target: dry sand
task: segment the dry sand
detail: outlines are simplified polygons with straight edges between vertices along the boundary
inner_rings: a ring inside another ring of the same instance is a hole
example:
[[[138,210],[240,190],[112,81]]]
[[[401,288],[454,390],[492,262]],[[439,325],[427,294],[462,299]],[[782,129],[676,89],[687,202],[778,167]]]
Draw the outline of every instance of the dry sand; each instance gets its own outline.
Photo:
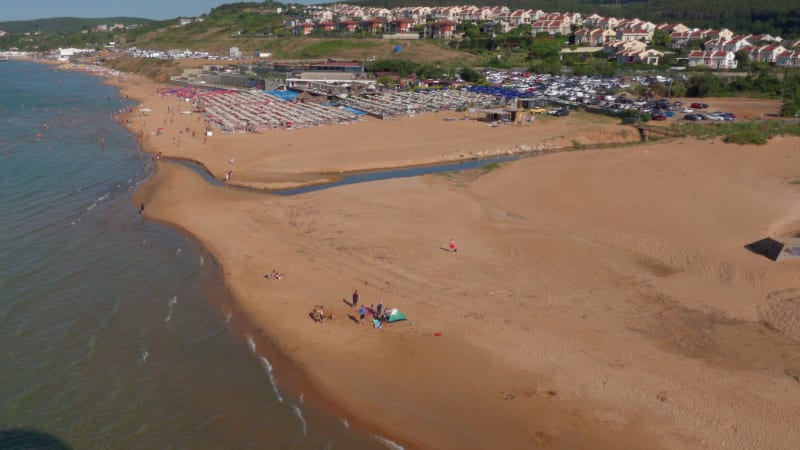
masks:
[[[745,244],[797,228],[800,187],[789,182],[800,176],[800,139],[779,137],[763,148],[684,140],[614,149],[562,153],[520,160],[491,171],[480,170],[358,184],[289,198],[212,186],[187,167],[163,162],[135,200],[147,203],[146,217],[176,224],[202,240],[222,264],[231,291],[256,324],[350,422],[385,435],[409,448],[799,448],[800,398],[800,282],[797,262],[776,264],[743,248]],[[232,168],[235,180],[262,185],[312,174],[437,161],[448,157],[594,139],[630,141],[631,129],[578,116],[537,122],[533,127],[492,128],[470,121],[443,122],[439,115],[247,136],[214,136],[204,145],[195,115],[166,116],[166,105],[179,110],[178,101],[150,95],[154,87],[130,79],[125,90],[154,112],[125,118],[132,130],[146,130],[145,149],[202,161],[217,176]],[[347,318],[355,313],[342,301],[357,287],[363,303],[400,307],[410,319],[378,331]],[[337,315],[334,321],[318,326],[307,315],[318,302]],[[274,268],[286,275],[281,281],[267,281],[262,276]],[[156,137],[148,133],[167,119],[167,134]],[[199,129],[193,139],[176,133],[187,126]],[[452,236],[460,249],[455,255],[446,248]],[[181,135],[181,147],[170,143]]]

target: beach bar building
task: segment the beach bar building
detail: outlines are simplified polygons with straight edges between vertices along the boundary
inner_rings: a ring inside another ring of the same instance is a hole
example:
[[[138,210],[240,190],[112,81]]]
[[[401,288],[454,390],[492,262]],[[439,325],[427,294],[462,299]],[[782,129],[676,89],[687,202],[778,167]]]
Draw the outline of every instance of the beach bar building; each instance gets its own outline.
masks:
[[[493,108],[482,110],[485,114],[485,121],[490,122],[515,123],[519,110],[515,108]]]

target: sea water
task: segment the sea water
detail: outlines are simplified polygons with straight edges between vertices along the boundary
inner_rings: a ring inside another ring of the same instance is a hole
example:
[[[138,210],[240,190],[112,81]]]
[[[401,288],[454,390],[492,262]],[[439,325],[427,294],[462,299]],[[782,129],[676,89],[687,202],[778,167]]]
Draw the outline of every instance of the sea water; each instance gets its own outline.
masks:
[[[232,311],[215,262],[184,235],[165,226],[142,219],[130,197],[152,171],[151,159],[140,152],[133,136],[112,118],[114,111],[131,106],[116,90],[88,74],[55,70],[49,66],[25,62],[3,62],[0,69],[0,333],[0,448],[147,449],[354,449],[385,448],[380,438],[348,428],[347,421],[303,404],[303,394],[281,392],[281,380],[262,351],[230,324]]]

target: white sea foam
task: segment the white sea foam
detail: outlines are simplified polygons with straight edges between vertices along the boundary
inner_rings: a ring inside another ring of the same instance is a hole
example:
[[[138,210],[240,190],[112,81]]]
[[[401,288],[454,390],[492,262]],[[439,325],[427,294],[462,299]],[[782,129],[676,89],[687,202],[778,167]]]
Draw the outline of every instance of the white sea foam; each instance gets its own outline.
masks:
[[[204,265],[204,259],[202,255],[201,257],[200,255],[199,260],[200,267],[203,267]]]
[[[103,195],[96,200],[99,202],[101,202],[107,199],[110,195],[110,193],[108,193]]]
[[[269,380],[278,401],[282,403],[283,399],[278,389],[276,381],[272,370],[272,366],[268,359],[264,357],[259,357],[268,375]]]
[[[87,207],[86,211],[90,211],[96,207],[97,203],[97,201],[94,201],[91,205]]]
[[[169,309],[167,317],[165,319],[166,323],[170,321],[173,310],[173,304],[174,306],[177,302],[177,296],[172,296],[174,297],[170,298],[167,304]]]
[[[386,438],[377,435],[373,435],[375,439],[382,444],[387,448],[393,450],[404,450],[404,448],[398,444]]]
[[[226,311],[228,312],[225,312],[226,323],[229,323],[231,320],[233,315],[231,311]]]
[[[301,421],[303,429],[303,435],[307,435],[307,424],[302,414],[302,412],[298,406],[292,405],[292,410],[295,415]]]
[[[256,349],[256,345],[252,336],[247,336],[247,341],[251,351],[255,353]],[[271,365],[270,365],[269,369],[270,371],[272,370]]]
[[[182,249],[181,248],[177,248],[176,253],[175,251],[176,255],[180,255],[182,251]]]
[[[147,351],[143,351],[142,356],[142,361],[145,362],[146,362],[147,358],[148,358],[149,354]]]
[[[299,397],[299,401],[302,405],[304,402],[304,394],[302,393],[300,393]]]
[[[342,418],[340,418],[340,419],[342,423],[345,428],[350,428],[350,424],[349,423],[346,419]]]

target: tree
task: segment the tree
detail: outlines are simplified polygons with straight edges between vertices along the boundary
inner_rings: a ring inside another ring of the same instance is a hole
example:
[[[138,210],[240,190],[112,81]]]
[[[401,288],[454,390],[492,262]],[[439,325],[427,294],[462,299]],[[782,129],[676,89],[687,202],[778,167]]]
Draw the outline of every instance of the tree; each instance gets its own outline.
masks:
[[[469,67],[464,67],[459,73],[460,78],[465,81],[474,83],[483,81],[484,77],[482,73],[476,70]]]
[[[377,79],[378,83],[388,88],[393,88],[395,85],[395,81],[392,77],[388,76],[383,76]]]
[[[662,30],[656,29],[653,34],[651,42],[653,46],[658,49],[665,50],[669,48],[671,44],[671,38],[669,34]]]
[[[723,85],[722,81],[712,73],[705,73],[703,74],[697,75],[690,78],[687,89],[687,95],[694,97],[704,97],[719,92]]]

